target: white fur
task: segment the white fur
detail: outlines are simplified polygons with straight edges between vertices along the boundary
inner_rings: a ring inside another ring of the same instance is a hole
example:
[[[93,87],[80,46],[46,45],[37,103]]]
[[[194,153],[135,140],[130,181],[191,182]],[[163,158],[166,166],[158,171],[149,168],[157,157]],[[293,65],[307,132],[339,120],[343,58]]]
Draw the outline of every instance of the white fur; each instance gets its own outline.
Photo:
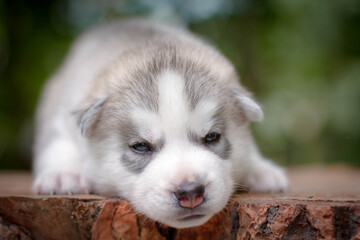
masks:
[[[152,164],[145,169],[146,173],[140,176],[134,184],[135,188],[131,199],[136,209],[144,213],[154,219],[175,227],[180,228],[195,226],[202,224],[208,220],[211,216],[222,209],[233,191],[232,186],[232,179],[228,173],[231,166],[230,162],[223,163],[212,154],[206,151],[196,148],[192,144],[180,144],[182,145],[172,144],[167,146]],[[171,207],[175,204],[169,194],[172,189],[172,186],[181,183],[184,179],[193,180],[195,174],[205,178],[206,192],[213,197],[208,203],[208,211],[204,218],[185,222],[177,221],[178,215],[176,209]],[[218,171],[207,172],[207,169],[218,169]]]
[[[188,119],[187,115],[189,111],[188,110],[186,104],[186,100],[184,94],[184,89],[183,82],[179,75],[171,71],[165,71],[159,78],[159,108],[160,124],[166,127],[166,132],[167,136],[182,136],[181,138],[187,137],[185,130]]]
[[[258,122],[262,121],[264,117],[263,114],[261,107],[253,100],[250,98],[244,95],[238,95],[237,97],[240,102],[244,107],[244,109],[245,113],[250,120],[254,121],[258,121]]]
[[[161,152],[146,169],[146,173],[140,176],[134,186],[134,192],[131,199],[136,209],[146,214],[152,218],[176,227],[181,228],[199,225],[206,221],[215,213],[221,210],[227,201],[232,191],[232,180],[227,173],[230,171],[230,162],[224,163],[214,154],[210,153],[202,148],[194,146],[187,137],[185,129],[189,126],[198,129],[198,126],[191,126],[191,120],[195,120],[191,115],[187,106],[184,94],[183,82],[179,75],[173,72],[166,72],[160,76],[159,83],[159,94],[160,104],[158,125],[157,129],[161,128],[161,132],[165,135],[166,143],[164,148]],[[208,203],[211,207],[204,218],[185,222],[177,221],[176,211],[171,208],[174,204],[171,195],[174,187],[180,184],[184,181],[194,181],[196,176],[205,179],[206,193],[212,197]],[[211,111],[206,112],[206,104],[203,104],[202,113],[204,113],[203,118],[208,121],[213,113],[212,108],[207,109]],[[218,171],[210,172],[206,169],[217,169]],[[157,208],[157,212],[152,210]],[[201,121],[201,118],[196,120]],[[203,121],[203,126],[206,121]]]
[[[121,94],[113,91],[129,84],[124,80],[127,73],[150,56],[151,47],[137,54],[135,49],[141,46],[150,46],[149,42],[170,41],[178,46],[187,57],[218,69],[216,81],[221,81],[221,87],[241,89],[234,75],[232,65],[211,47],[185,31],[177,30],[144,21],[135,20],[123,23],[116,22],[96,28],[87,33],[76,43],[64,65],[46,86],[37,114],[37,131],[34,168],[35,178],[33,188],[34,192],[63,194],[93,192],[101,194],[122,196],[129,200],[136,210],[153,219],[177,228],[196,226],[204,223],[225,206],[235,188],[245,186],[254,191],[282,191],[287,189],[288,185],[284,171],[262,157],[253,141],[248,127],[249,121],[260,121],[263,117],[261,107],[252,99],[242,94],[236,94],[240,108],[226,118],[224,135],[231,144],[231,152],[227,159],[223,159],[205,147],[193,142],[189,136],[190,131],[202,137],[212,131],[216,131],[212,117],[221,106],[218,99],[202,99],[192,110],[186,97],[183,75],[173,69],[168,69],[155,77],[158,84],[158,111],[146,110],[140,107],[134,107],[129,110],[128,116],[141,138],[153,143],[163,138],[164,144],[161,149],[140,173],[131,172],[121,161],[122,153],[130,152],[128,142],[117,129],[123,110],[114,103],[109,101],[112,106],[111,112],[114,116],[101,119],[96,127],[97,132],[93,132],[92,125],[97,123],[98,118],[102,113],[102,107],[88,113],[85,126],[88,132],[85,136],[80,136],[80,131],[74,115],[87,111],[94,99],[105,99],[110,93],[119,95],[121,101]],[[187,211],[176,205],[173,196],[174,188],[185,181],[196,181],[200,179],[205,186],[204,201],[200,212],[199,208]],[[193,214],[204,214],[204,217],[186,221],[179,220]],[[146,34],[140,35],[149,28],[157,33],[150,40]],[[134,55],[128,55],[125,59],[115,60],[118,55],[127,54],[127,50],[134,50]]]
[[[190,129],[195,132],[202,136],[205,136],[211,129],[214,123],[212,117],[215,112],[216,112],[217,108],[218,107],[216,102],[208,101],[204,101],[203,99],[190,114],[189,119],[188,117],[189,125]]]
[[[195,147],[189,140],[185,129],[189,128],[199,130],[202,134],[210,130],[209,122],[216,109],[215,103],[204,102],[197,107],[193,112],[190,112],[185,100],[183,81],[179,75],[174,72],[168,71],[162,74],[159,78],[159,115],[139,109],[132,112],[132,117],[140,130],[148,134],[143,136],[147,139],[159,138],[165,136],[166,145],[159,155],[153,160],[145,170],[138,178],[134,179],[132,191],[128,195],[136,210],[144,213],[153,219],[181,228],[194,226],[202,224],[208,220],[212,215],[221,210],[228,200],[233,190],[233,184],[230,174],[231,162],[224,162],[214,154],[199,147]],[[174,204],[171,194],[175,187],[185,181],[194,181],[196,176],[205,179],[206,193],[212,198],[208,203],[210,207],[207,213],[203,218],[184,222],[177,220],[177,213],[176,209],[171,209]],[[217,171],[206,171],[209,169],[217,169]]]

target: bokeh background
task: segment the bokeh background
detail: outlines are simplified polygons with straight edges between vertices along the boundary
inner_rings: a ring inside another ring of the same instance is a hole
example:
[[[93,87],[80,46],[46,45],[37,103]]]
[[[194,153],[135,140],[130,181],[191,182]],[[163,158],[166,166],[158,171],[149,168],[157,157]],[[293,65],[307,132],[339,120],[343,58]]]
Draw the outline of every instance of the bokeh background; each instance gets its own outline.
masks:
[[[145,16],[169,23],[186,27],[211,42],[234,63],[244,85],[253,92],[264,108],[265,122],[253,124],[253,129],[258,143],[264,155],[284,165],[344,163],[360,167],[360,1],[356,0],[309,1],[305,0],[122,0],[115,1],[105,0],[50,0],[46,1],[14,0],[0,0],[0,169],[30,169],[32,156],[33,114],[43,83],[60,65],[72,41],[84,30],[97,23],[121,17],[138,16]]]

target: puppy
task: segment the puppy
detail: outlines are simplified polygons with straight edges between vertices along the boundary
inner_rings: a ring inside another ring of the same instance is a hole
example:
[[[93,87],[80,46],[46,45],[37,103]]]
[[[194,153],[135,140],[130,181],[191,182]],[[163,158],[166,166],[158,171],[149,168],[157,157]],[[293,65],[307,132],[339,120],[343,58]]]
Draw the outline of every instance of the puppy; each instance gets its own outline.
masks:
[[[183,228],[201,225],[224,208],[234,190],[240,187],[246,187],[253,191],[284,191],[288,185],[284,171],[261,156],[252,138],[249,128],[250,121],[260,121],[264,118],[261,108],[241,85],[232,64],[213,47],[185,30],[175,29],[145,20],[133,19],[100,25],[83,34],[75,43],[61,68],[46,84],[37,112],[33,191],[42,194],[94,193],[120,196],[128,200],[137,211],[146,215],[152,219],[176,228]]]

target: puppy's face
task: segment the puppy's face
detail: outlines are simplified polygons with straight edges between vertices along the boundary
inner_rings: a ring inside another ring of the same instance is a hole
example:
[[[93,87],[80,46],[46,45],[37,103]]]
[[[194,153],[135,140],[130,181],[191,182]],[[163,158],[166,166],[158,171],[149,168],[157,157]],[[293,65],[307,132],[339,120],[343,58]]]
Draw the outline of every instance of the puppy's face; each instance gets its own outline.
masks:
[[[229,131],[229,122],[242,113],[231,113],[235,98],[231,90],[223,86],[215,79],[217,75],[200,66],[191,66],[190,73],[188,64],[178,61],[176,66],[145,66],[122,76],[124,84],[113,89],[106,98],[97,101],[80,117],[80,125],[88,139],[93,162],[91,173],[96,191],[100,192],[120,195],[129,200],[136,210],[155,220],[177,228],[191,227],[203,224],[225,206],[233,190],[231,155],[233,146]]]

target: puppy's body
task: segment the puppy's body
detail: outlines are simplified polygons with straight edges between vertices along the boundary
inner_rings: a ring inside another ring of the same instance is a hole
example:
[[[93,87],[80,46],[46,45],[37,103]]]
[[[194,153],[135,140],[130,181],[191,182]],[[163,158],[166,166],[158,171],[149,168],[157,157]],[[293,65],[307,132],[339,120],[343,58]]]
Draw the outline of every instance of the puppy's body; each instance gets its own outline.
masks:
[[[264,159],[257,150],[248,128],[249,122],[262,120],[262,111],[240,84],[231,64],[211,46],[186,31],[173,29],[143,20],[128,20],[99,26],[86,33],[76,42],[62,67],[47,84],[37,114],[37,128],[34,170],[35,174],[34,191],[41,193],[82,193],[90,191],[102,194],[119,195],[129,200],[136,210],[156,220],[178,228],[200,225],[223,208],[236,186],[246,186],[255,191],[279,191],[287,188],[287,180],[282,170]]]

